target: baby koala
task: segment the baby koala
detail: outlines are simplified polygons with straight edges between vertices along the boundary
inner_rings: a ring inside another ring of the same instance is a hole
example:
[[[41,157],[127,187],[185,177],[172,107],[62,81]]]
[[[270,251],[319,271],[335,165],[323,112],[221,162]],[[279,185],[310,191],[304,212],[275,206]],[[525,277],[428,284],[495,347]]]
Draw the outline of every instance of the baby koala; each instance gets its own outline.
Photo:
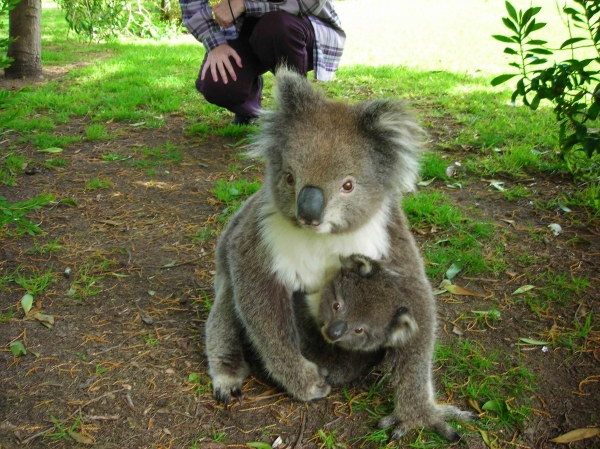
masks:
[[[395,408],[392,414],[379,421],[379,428],[394,426],[391,439],[399,439],[411,429],[423,427],[436,432],[447,439],[457,441],[462,437],[447,423],[446,419],[471,420],[478,419],[477,415],[461,410],[453,405],[435,403],[432,376],[432,365],[436,327],[436,314],[435,299],[425,275],[418,283],[411,274],[412,266],[401,266],[389,267],[387,262],[376,261],[360,254],[340,259],[343,267],[336,276],[326,284],[322,291],[318,309],[312,309],[312,318],[322,337],[320,347],[315,336],[309,344],[303,347],[304,352],[309,345],[314,351],[308,351],[306,356],[326,372],[328,381],[333,384],[340,383],[369,370],[384,356],[395,392]]]
[[[322,334],[325,340],[347,350],[358,351],[371,351],[404,345],[416,335],[419,327],[408,306],[407,302],[400,297],[399,285],[401,280],[399,274],[365,256],[355,255],[345,258],[341,258],[342,268],[338,275],[322,289],[317,319]]]

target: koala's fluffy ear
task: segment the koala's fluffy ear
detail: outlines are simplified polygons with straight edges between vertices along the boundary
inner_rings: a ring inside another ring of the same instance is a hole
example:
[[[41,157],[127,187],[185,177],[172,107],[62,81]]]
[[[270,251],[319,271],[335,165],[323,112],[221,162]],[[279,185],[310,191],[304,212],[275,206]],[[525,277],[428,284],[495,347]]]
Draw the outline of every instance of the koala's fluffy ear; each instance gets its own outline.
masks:
[[[398,308],[390,325],[388,331],[388,336],[384,346],[389,347],[398,347],[407,343],[418,331],[418,325],[408,309],[405,307]]]
[[[316,104],[322,102],[324,98],[322,92],[314,89],[309,81],[303,76],[291,69],[284,66],[280,66],[277,71],[276,78],[276,90],[275,97],[279,106],[280,111],[289,114],[298,114],[308,110]]]
[[[343,268],[354,271],[358,272],[362,277],[368,277],[372,276],[379,267],[378,263],[366,256],[354,254],[347,257],[340,256],[340,260]]]
[[[394,173],[395,187],[399,188],[402,193],[414,190],[419,171],[420,158],[424,147],[425,133],[402,102],[394,100],[377,100],[370,102],[358,103],[356,107],[360,124],[367,134],[375,144],[375,149],[381,153],[387,159],[387,165],[395,168]]]
[[[279,108],[273,110],[265,110],[261,112],[261,127],[260,131],[251,145],[247,154],[253,158],[260,157],[273,158],[278,154],[282,137],[286,135],[285,128],[300,116],[307,113],[309,114],[325,102],[323,92],[315,90],[307,79],[295,71],[284,66],[279,66],[276,73],[275,96]]]

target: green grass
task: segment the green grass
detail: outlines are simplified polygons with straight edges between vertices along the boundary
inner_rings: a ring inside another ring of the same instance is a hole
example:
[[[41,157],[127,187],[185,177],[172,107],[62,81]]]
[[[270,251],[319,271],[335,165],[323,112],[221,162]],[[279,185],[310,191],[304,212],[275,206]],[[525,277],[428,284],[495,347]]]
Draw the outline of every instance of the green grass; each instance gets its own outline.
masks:
[[[500,427],[510,429],[521,425],[530,413],[531,401],[529,397],[535,390],[536,376],[523,367],[520,361],[498,350],[487,350],[479,343],[467,339],[447,345],[437,344],[435,358],[438,365],[442,367],[441,374],[441,380],[446,390],[456,396],[477,401],[482,407],[491,401],[495,401],[501,405],[493,411],[487,411],[480,427]]]
[[[227,206],[222,211],[219,217],[219,221],[223,223],[238,209],[246,198],[254,193],[260,188],[261,184],[259,180],[249,180],[244,178],[240,178],[233,181],[229,181],[222,179],[218,179],[212,190],[213,195]]]
[[[27,274],[25,269],[19,267],[16,272],[12,276],[12,281],[24,289],[28,293],[34,296],[46,290],[52,283],[56,282],[56,278],[52,271],[52,266],[46,272],[41,272],[36,269],[29,269]]]
[[[497,273],[504,268],[501,245],[491,246],[497,233],[494,225],[488,222],[473,220],[446,195],[438,190],[426,189],[415,195],[406,196],[403,201],[403,206],[413,227],[428,230],[434,233],[435,237],[427,240],[424,250],[427,267],[427,273],[429,277],[441,280],[440,276],[454,263],[460,263],[463,267],[463,273],[478,274],[489,272]],[[489,254],[495,256],[490,259]]]
[[[86,180],[85,186],[86,190],[91,190],[104,189],[108,188],[113,185],[111,180],[105,179],[94,178],[87,181]]]

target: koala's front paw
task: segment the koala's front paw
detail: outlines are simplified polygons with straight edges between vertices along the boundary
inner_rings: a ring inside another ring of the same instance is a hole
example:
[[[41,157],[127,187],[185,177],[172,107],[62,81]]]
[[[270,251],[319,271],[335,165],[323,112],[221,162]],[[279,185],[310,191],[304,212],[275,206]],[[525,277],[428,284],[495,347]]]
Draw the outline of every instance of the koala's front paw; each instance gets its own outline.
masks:
[[[293,386],[288,387],[289,392],[300,401],[308,401],[325,397],[330,393],[331,387],[327,382],[321,370],[315,364],[304,359],[301,368],[298,372]]]
[[[231,397],[234,396],[241,405],[243,398],[241,390],[243,378],[236,377],[225,375],[216,375],[212,380],[214,396],[218,403],[222,403],[227,406]]]

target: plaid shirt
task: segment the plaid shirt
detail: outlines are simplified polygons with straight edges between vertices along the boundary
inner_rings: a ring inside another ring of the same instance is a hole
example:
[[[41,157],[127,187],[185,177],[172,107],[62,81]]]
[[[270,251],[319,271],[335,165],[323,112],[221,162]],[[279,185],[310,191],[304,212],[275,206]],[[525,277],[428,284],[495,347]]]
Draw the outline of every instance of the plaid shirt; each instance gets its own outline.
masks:
[[[297,15],[308,16],[312,24],[315,35],[315,45],[313,51],[313,63],[315,78],[321,80],[328,80],[332,79],[339,65],[345,41],[345,34],[341,26],[341,22],[332,5],[332,0],[285,0],[280,3],[272,3],[266,0],[244,0],[246,9],[245,15],[249,17],[260,17],[269,12],[281,10]],[[203,44],[208,52],[227,41],[223,32],[212,17],[212,9],[208,0],[180,0],[183,22],[192,35]],[[235,24],[239,31],[242,21],[240,17]]]

